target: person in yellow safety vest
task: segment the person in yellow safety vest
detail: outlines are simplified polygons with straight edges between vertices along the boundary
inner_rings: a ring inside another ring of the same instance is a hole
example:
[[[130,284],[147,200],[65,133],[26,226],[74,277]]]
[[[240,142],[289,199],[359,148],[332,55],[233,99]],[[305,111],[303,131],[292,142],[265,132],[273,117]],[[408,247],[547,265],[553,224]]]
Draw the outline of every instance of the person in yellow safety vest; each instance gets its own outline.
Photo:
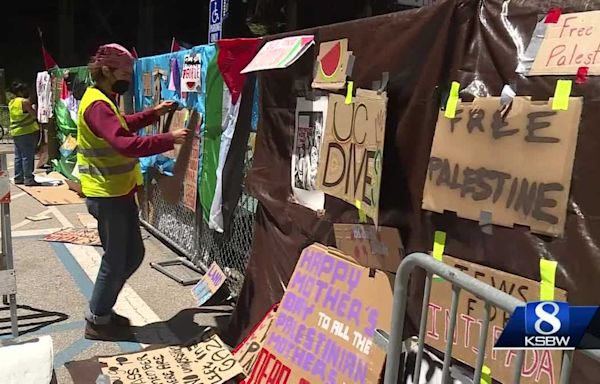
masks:
[[[36,113],[29,98],[29,88],[27,84],[16,82],[10,87],[16,97],[9,101],[10,126],[9,130],[14,142],[15,152],[14,167],[15,171],[14,184],[24,184],[27,186],[36,186],[41,185],[34,180],[34,167],[36,148],[38,141],[40,129],[36,119]]]
[[[141,265],[145,251],[141,235],[135,193],[142,180],[138,158],[162,153],[173,149],[175,143],[184,143],[188,130],[181,129],[168,133],[146,136],[137,136],[135,131],[154,123],[163,115],[176,108],[177,104],[171,101],[162,102],[152,109],[131,115],[121,115],[115,100],[115,94],[124,94],[129,88],[132,76],[134,59],[130,52],[118,44],[107,44],[99,47],[88,65],[94,84],[85,91],[78,110],[77,161],[82,189],[88,210],[97,219],[99,233],[104,253],[86,315],[85,338],[99,340],[130,340],[134,337],[129,327],[129,320],[113,311],[118,295],[127,280]]]

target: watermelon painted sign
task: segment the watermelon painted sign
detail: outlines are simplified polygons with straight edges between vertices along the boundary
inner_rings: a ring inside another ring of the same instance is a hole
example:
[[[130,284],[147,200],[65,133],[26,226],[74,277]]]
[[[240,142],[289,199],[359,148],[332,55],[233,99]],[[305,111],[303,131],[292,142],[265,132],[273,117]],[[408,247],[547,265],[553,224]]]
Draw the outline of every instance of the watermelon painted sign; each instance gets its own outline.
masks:
[[[340,40],[325,42],[320,44],[319,55],[317,59],[315,75],[312,85],[313,88],[317,88],[334,90],[343,88],[345,84],[348,70],[348,62],[352,52],[348,52],[348,39],[342,39]]]
[[[320,152],[319,167],[317,175],[317,188],[325,193],[339,198],[353,205],[360,203],[362,209],[373,221],[376,226],[378,222],[379,198],[382,170],[382,162],[384,143],[387,97],[385,93],[379,94],[374,91],[358,89],[356,95],[348,105],[344,96],[330,93],[329,98],[323,145]]]
[[[184,65],[182,70],[181,85],[181,92],[199,92],[200,90],[201,67],[200,54],[191,54],[184,57]]]

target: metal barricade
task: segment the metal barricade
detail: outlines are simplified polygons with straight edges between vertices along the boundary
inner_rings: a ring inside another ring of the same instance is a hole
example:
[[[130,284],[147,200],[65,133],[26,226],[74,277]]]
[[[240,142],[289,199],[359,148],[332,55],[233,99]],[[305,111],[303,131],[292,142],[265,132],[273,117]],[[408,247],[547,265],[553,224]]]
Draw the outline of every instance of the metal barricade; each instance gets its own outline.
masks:
[[[413,377],[419,381],[427,328],[428,308],[430,293],[434,274],[444,279],[452,284],[452,299],[450,317],[447,331],[448,341],[452,339],[456,326],[458,302],[461,290],[466,290],[485,302],[484,311],[484,317],[479,337],[478,348],[479,352],[485,350],[490,319],[490,308],[494,306],[512,314],[516,307],[524,306],[525,303],[456,269],[436,260],[428,254],[420,253],[415,253],[406,257],[399,266],[395,279],[391,334],[388,347],[384,384],[397,384],[398,377],[402,377],[403,366],[401,362],[403,334],[408,297],[408,284],[410,276],[414,269],[418,267],[426,271],[426,275],[418,338],[418,348]],[[573,358],[573,351],[564,351],[560,379],[560,384],[566,384],[569,380]],[[446,383],[450,378],[450,368],[453,343],[449,342],[445,349],[442,374],[442,383]],[[524,359],[524,350],[517,351],[513,383],[519,383]],[[480,383],[485,353],[480,353],[477,358],[473,383]],[[600,351],[585,350],[581,352],[600,362]]]

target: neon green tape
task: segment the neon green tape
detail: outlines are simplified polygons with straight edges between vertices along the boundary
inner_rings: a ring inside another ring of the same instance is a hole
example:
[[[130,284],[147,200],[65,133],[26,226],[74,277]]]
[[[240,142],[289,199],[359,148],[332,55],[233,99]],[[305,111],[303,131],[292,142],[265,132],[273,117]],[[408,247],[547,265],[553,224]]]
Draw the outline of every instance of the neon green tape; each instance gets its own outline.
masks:
[[[359,220],[360,223],[366,223],[367,221],[366,214],[364,210],[362,210],[362,205],[360,200],[355,200],[355,205],[358,210]]]
[[[492,384],[492,381],[491,370],[488,366],[484,365],[483,364],[482,370],[480,384]]]
[[[436,231],[434,235],[434,239],[433,250],[432,254],[435,259],[441,262],[444,253],[446,238],[446,233],[442,231]]]
[[[347,92],[345,100],[345,104],[351,104],[352,100],[353,88],[353,81],[348,81],[347,86]]]
[[[555,261],[543,259],[540,259],[540,301],[550,301],[554,300],[555,282],[556,271],[558,263]]]
[[[444,116],[451,119],[455,118],[459,98],[460,82],[453,81],[451,87],[445,110]]]
[[[567,110],[569,103],[569,98],[571,93],[572,85],[572,80],[558,80],[556,84],[555,92],[552,104],[552,110]]]

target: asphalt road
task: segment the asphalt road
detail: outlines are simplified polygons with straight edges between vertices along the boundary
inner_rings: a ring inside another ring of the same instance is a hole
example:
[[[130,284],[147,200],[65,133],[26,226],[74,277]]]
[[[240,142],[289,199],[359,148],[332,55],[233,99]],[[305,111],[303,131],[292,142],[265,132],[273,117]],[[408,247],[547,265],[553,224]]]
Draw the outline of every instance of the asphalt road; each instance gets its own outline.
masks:
[[[20,339],[27,339],[42,335],[51,335],[54,347],[54,367],[59,384],[73,383],[64,366],[65,362],[100,356],[136,351],[150,344],[177,344],[194,336],[206,326],[222,325],[226,321],[230,307],[216,308],[217,315],[209,308],[195,309],[195,301],[191,293],[191,287],[182,286],[151,268],[149,263],[173,259],[179,257],[159,241],[145,232],[146,257],[142,266],[131,278],[122,292],[116,307],[119,313],[129,317],[141,331],[137,343],[127,342],[118,343],[89,341],[83,338],[85,324],[84,313],[101,258],[102,248],[49,242],[41,240],[45,234],[68,226],[83,227],[76,214],[88,212],[84,204],[49,207],[43,205],[17,187],[11,185],[12,200],[11,207],[11,217],[15,266],[17,278],[17,293]],[[9,309],[4,307],[0,309],[0,338],[10,338]],[[42,214],[47,214],[51,218],[41,221],[29,221],[26,217]],[[9,160],[9,170],[12,176],[12,160]]]

